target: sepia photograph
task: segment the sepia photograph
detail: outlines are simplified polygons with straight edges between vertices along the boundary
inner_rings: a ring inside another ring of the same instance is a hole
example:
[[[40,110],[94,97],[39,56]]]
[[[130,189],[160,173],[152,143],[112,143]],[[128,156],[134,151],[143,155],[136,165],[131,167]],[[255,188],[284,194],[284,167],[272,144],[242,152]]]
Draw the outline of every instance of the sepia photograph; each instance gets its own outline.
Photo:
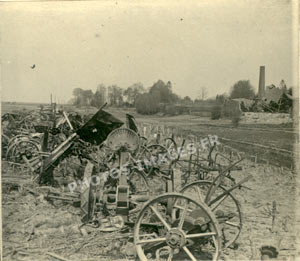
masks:
[[[265,260],[289,261],[300,260],[299,60],[299,0],[163,0],[25,1],[4,0],[0,2],[1,170],[1,238],[0,261],[228,261]]]

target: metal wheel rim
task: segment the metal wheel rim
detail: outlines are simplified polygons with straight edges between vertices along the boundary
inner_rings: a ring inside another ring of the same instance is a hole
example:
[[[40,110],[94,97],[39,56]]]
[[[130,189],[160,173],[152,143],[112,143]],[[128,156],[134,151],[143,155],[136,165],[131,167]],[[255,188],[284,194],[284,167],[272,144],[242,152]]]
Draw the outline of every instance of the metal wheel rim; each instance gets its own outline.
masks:
[[[205,211],[205,212],[209,217],[212,221],[212,222],[214,229],[216,235],[213,238],[215,246],[215,252],[213,258],[214,261],[217,261],[219,257],[221,249],[221,244],[220,237],[221,233],[218,226],[218,222],[215,217],[214,215],[209,208],[205,204],[201,202],[197,202],[194,200],[184,195],[177,193],[166,193],[153,199],[149,201],[148,201],[139,214],[134,230],[134,242],[136,247],[137,253],[141,261],[142,260],[148,260],[144,252],[140,243],[139,235],[141,223],[142,219],[147,209],[148,208],[153,204],[169,197],[174,197],[176,203],[179,198],[187,200],[189,202],[191,202],[197,206],[200,206],[201,209]],[[173,260],[171,259],[173,258],[169,259],[167,260]],[[193,260],[197,260],[195,259],[190,259]]]

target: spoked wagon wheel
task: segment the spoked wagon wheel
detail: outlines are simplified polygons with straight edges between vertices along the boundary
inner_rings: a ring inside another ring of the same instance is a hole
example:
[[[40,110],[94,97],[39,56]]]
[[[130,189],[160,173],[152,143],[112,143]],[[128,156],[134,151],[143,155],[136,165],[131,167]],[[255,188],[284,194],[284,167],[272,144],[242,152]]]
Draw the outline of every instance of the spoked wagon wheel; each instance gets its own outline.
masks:
[[[229,192],[224,187],[220,186],[216,189],[209,202],[205,202],[205,199],[212,182],[208,181],[196,181],[184,187],[181,191],[184,195],[194,198],[197,202],[204,202],[208,205],[215,215],[219,223],[222,234],[222,243],[223,247],[227,247],[232,246],[239,236],[242,228],[242,215],[239,203],[235,197]],[[213,200],[219,196],[221,198],[215,202]]]
[[[151,174],[155,174],[153,170],[158,168],[158,167],[163,170],[162,165],[166,165],[166,159],[168,155],[168,149],[165,147],[161,145],[157,144],[153,144],[147,147],[141,147],[141,149],[138,155],[137,159],[140,160],[143,165],[144,172],[145,172],[147,176]]]
[[[140,171],[136,169],[133,169],[128,176],[128,183],[130,190],[131,193],[135,195],[150,195],[151,193],[151,191],[147,180],[144,174]]]
[[[9,161],[22,164],[30,163],[39,159],[40,145],[35,141],[33,141],[27,138],[28,137],[23,137],[12,143],[11,143],[7,149],[6,156],[6,160]]]
[[[176,193],[166,193],[150,201],[144,206],[139,215],[134,230],[134,240],[138,256],[142,260],[153,260],[154,256],[158,260],[164,258],[167,260],[217,260],[219,256],[221,247],[220,237],[221,233],[218,227],[218,222],[212,212],[204,203],[196,201],[184,195]],[[168,204],[171,204],[172,211],[168,215]]]

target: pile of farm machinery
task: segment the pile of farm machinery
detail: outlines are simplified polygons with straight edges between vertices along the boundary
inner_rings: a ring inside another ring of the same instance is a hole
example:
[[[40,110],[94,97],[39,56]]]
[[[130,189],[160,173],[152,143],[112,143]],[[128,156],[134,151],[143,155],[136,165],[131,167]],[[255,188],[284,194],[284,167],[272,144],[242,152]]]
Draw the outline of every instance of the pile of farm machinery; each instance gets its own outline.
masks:
[[[234,160],[218,152],[216,142],[210,145],[204,156],[193,139],[182,139],[179,144],[175,137],[145,137],[140,134],[133,118],[128,115],[126,124],[101,109],[92,118],[74,128],[66,113],[62,113],[64,120],[62,124],[43,128],[40,135],[33,132],[25,134],[17,134],[9,139],[6,148],[6,162],[13,164],[24,165],[32,174],[32,179],[37,183],[70,189],[63,196],[48,192],[46,197],[50,200],[74,200],[80,205],[82,226],[92,227],[105,233],[118,232],[132,235],[127,239],[135,248],[135,252],[140,260],[218,260],[223,248],[234,248],[242,228],[242,214],[238,200],[234,196],[233,191],[241,189],[250,176],[243,177],[237,182],[231,173],[239,169],[238,164],[242,159]],[[54,136],[63,133],[65,136],[60,143],[50,148],[48,140],[50,135]],[[49,134],[55,127],[56,133]]]

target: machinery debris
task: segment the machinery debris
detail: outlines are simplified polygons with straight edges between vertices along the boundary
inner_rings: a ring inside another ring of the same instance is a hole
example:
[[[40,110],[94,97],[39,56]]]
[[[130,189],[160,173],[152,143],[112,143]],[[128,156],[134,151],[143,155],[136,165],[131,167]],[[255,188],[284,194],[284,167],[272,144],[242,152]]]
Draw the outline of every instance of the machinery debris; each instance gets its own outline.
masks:
[[[2,116],[2,152],[5,157],[4,162],[12,173],[19,168],[30,179],[13,178],[8,175],[2,177],[4,184],[25,188],[30,193],[38,195],[43,194],[43,198],[50,202],[60,202],[80,207],[81,231],[87,228],[111,234],[110,238],[117,239],[115,248],[127,257],[138,257],[142,260],[156,260],[177,258],[195,260],[207,259],[218,260],[223,249],[235,246],[243,226],[240,205],[232,191],[243,188],[244,183],[252,177],[246,176],[238,182],[231,176],[232,172],[239,169],[237,165],[244,159],[234,160],[218,152],[216,143],[209,144],[209,149],[206,156],[200,153],[195,142],[189,138],[179,141],[174,138],[157,135],[154,140],[142,135],[132,115],[127,115],[126,125],[102,108],[85,123],[81,116],[75,113],[57,112],[55,108],[43,108],[37,113],[10,113]],[[49,251],[48,255],[61,260],[68,260]],[[113,250],[106,249],[103,254]],[[191,154],[191,147],[196,148]],[[73,187],[69,184],[80,184]],[[90,240],[89,245],[94,243]]]

